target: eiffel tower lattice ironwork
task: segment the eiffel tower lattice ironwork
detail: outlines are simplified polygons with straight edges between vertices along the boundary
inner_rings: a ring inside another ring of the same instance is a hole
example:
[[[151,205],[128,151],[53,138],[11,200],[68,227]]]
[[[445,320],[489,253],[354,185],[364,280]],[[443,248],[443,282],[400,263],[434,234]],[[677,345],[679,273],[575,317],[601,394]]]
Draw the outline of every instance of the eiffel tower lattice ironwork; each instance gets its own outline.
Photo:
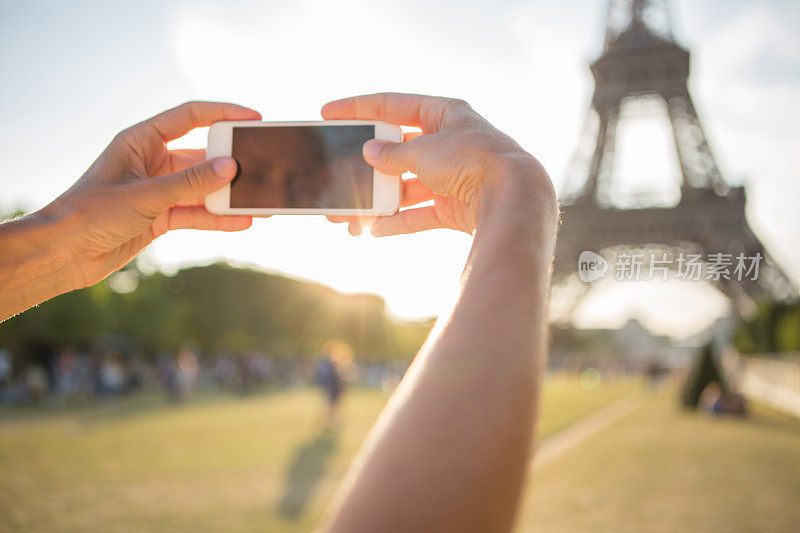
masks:
[[[687,86],[691,54],[674,40],[669,19],[667,0],[611,0],[603,54],[590,66],[596,85],[590,113],[597,130],[596,135],[587,126],[582,144],[584,156],[577,155],[562,195],[562,225],[559,232],[554,277],[559,284],[576,277],[580,252],[587,250],[613,255],[623,250],[656,250],[660,259],[665,252],[673,265],[680,252],[717,253],[763,257],[757,279],[721,278],[712,282],[733,301],[736,311],[747,313],[760,297],[783,298],[798,294],[795,286],[769,257],[762,244],[750,229],[745,216],[745,187],[731,187],[724,180],[710,148]],[[608,185],[616,178],[612,173],[618,121],[622,104],[643,98],[654,99],[661,104],[671,125],[681,175],[680,198],[676,205],[666,207],[641,203],[622,208],[611,201]]]

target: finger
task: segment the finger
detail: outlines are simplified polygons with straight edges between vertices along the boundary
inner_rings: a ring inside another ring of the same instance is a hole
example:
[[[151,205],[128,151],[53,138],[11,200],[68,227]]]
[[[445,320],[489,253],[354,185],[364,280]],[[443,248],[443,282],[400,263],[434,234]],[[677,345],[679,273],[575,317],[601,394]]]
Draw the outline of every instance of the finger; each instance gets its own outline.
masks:
[[[436,214],[434,206],[423,207],[405,210],[387,217],[381,217],[375,220],[370,229],[373,236],[378,237],[412,233],[433,229],[443,228],[445,227],[441,222]]]
[[[403,133],[403,142],[407,142],[412,140],[424,134],[420,131],[409,131]]]
[[[172,207],[169,212],[168,230],[183,229],[214,230],[223,231],[239,231],[247,229],[252,226],[252,217],[239,215],[233,216],[223,216],[211,214],[203,207]]]
[[[208,126],[215,122],[229,120],[260,120],[261,116],[258,112],[248,108],[234,104],[228,103],[194,101],[185,103],[161,113],[130,128],[134,132],[141,132],[147,134],[155,134],[165,143],[183,136],[194,128]]]
[[[358,236],[362,234],[365,229],[371,229],[378,217],[374,216],[356,216],[351,219],[348,229],[352,236]]]
[[[435,135],[424,135],[406,143],[398,143],[376,139],[371,139],[364,144],[363,155],[366,161],[372,166],[382,172],[391,175],[400,175],[408,171],[419,174],[421,160],[430,150],[434,150],[438,140]]]
[[[402,207],[406,207],[414,205],[434,199],[434,192],[424,184],[423,184],[419,178],[410,178],[412,179],[402,180],[403,188]]]
[[[167,151],[168,158],[169,170],[170,173],[179,171],[189,166],[199,163],[205,159],[205,149],[176,149]]]
[[[434,193],[417,178],[403,180],[403,196],[401,206],[406,207],[424,202],[429,201],[434,199]],[[358,223],[353,225],[352,229],[360,233],[360,229],[363,229],[364,224],[368,219],[367,217],[350,215],[326,215],[326,218],[333,223]],[[375,222],[369,221],[370,226]]]
[[[173,203],[172,206],[182,206],[186,207],[191,206],[204,206],[205,202],[205,197],[194,197],[189,199],[180,200]]]
[[[410,126],[421,127],[424,133],[430,133],[438,131],[448,109],[454,104],[467,106],[465,102],[455,99],[413,94],[391,93],[378,93],[347,98],[330,102],[324,105],[321,112],[324,119],[357,119],[386,121],[390,123]]]
[[[233,179],[237,172],[238,166],[235,160],[229,157],[221,157],[201,162],[171,174],[140,181],[137,185],[140,192],[139,200],[144,213],[150,216],[154,216],[174,205],[184,201],[203,197],[217,190]]]
[[[170,173],[177,172],[187,167],[201,162],[205,160],[205,149],[177,149],[168,151],[168,156],[170,159]],[[180,206],[200,206],[204,205],[204,197],[195,197],[178,201],[173,205]]]
[[[354,216],[336,215],[326,215],[326,217],[330,222],[335,223],[341,223],[350,222],[356,218],[358,218]]]
[[[348,230],[351,235],[356,237],[361,235],[363,231],[363,226],[360,220],[356,219],[351,221],[348,226]]]
[[[361,235],[364,227],[369,227],[373,224],[375,217],[370,217],[354,215],[326,215],[326,217],[330,222],[337,223],[348,223],[348,232],[355,237]]]

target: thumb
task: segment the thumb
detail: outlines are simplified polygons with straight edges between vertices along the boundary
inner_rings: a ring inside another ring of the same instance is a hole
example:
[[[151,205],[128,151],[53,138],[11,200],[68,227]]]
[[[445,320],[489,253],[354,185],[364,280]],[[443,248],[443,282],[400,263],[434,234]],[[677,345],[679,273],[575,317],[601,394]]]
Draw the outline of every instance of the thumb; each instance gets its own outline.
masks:
[[[416,173],[417,168],[416,143],[417,139],[404,143],[400,143],[375,139],[366,142],[363,148],[363,154],[365,159],[371,166],[384,173],[390,175],[400,175],[408,171]]]
[[[145,180],[146,188],[146,193],[162,211],[181,201],[205,196],[217,190],[232,180],[238,172],[238,163],[231,157],[220,157],[213,159],[207,160],[192,166],[187,167],[175,173]]]

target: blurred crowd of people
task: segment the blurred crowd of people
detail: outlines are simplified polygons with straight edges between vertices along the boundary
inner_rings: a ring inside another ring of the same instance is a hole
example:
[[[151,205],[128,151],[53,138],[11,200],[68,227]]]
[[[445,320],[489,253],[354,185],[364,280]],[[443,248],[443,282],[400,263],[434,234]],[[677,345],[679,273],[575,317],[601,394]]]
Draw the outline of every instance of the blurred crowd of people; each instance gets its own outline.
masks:
[[[323,351],[314,359],[254,352],[220,352],[206,355],[188,343],[175,353],[160,353],[153,362],[140,355],[105,349],[79,350],[69,346],[55,351],[38,364],[22,361],[6,349],[0,348],[0,403],[6,405],[25,405],[77,399],[115,397],[147,390],[162,390],[172,402],[182,402],[198,390],[224,390],[244,394],[261,389],[298,387],[316,383],[331,390],[335,385],[341,389],[347,381],[370,387],[393,388],[403,375],[407,365],[401,362],[379,362],[357,363],[352,359]],[[327,378],[321,377],[325,366],[329,365]]]

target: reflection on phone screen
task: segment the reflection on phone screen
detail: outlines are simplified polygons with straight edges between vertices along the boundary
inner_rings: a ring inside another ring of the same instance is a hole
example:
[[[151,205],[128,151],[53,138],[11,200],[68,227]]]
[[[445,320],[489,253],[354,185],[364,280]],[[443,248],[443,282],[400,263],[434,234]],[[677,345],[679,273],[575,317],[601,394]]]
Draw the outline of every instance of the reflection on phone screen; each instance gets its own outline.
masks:
[[[371,209],[373,194],[373,170],[363,158],[362,149],[364,142],[375,137],[375,127],[370,125],[344,126],[339,125],[319,126],[257,127],[234,127],[232,134],[232,157],[239,163],[239,173],[231,185],[230,208],[288,208]]]

